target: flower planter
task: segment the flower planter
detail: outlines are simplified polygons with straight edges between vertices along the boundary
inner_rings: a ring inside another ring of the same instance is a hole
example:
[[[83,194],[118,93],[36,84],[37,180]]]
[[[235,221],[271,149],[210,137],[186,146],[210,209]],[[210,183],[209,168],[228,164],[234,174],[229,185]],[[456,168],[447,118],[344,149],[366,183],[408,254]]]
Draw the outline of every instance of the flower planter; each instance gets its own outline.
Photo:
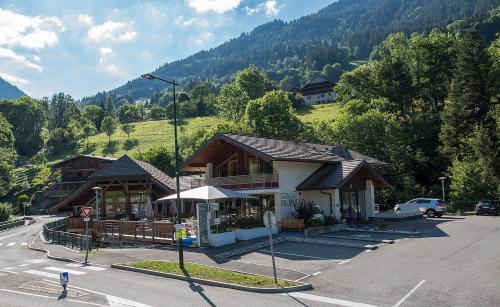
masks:
[[[217,233],[219,234],[213,233],[209,233],[208,237],[210,246],[216,247],[233,244],[236,242],[236,232],[232,231],[231,232]]]
[[[345,228],[345,224],[337,224],[333,225],[330,225],[318,227],[311,227],[304,230],[305,235],[316,234],[322,234],[334,232],[344,230]]]
[[[265,227],[257,227],[259,228],[243,229],[236,229],[236,239],[239,240],[250,240],[256,238],[268,236],[268,229]],[[272,230],[272,234],[276,234],[278,233],[278,229],[277,228],[273,228]]]

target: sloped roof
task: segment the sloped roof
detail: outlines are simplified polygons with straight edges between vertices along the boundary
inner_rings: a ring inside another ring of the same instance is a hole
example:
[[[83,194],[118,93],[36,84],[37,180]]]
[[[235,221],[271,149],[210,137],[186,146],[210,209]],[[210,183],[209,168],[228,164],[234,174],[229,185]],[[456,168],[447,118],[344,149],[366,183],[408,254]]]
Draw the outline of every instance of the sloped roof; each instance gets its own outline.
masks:
[[[77,159],[81,157],[105,161],[114,161],[117,159],[109,157],[96,156],[85,154],[80,154],[70,158],[57,163],[52,166],[55,167],[59,167],[67,163]]]
[[[161,171],[155,167],[145,162],[137,160],[131,158],[125,155],[120,158],[107,166],[96,172],[90,177],[93,179],[107,178],[126,177],[147,177],[151,176],[166,187],[175,190],[175,185],[172,179]]]
[[[380,185],[389,186],[375,171],[373,171],[367,162],[363,160],[351,160],[349,161],[345,160],[335,164],[326,164],[321,167],[315,172],[296,187],[298,191],[309,190],[334,189],[341,188],[349,179],[362,169],[365,168],[369,171],[370,176],[380,182]]]
[[[386,164],[376,159],[348,149],[342,146],[335,146],[295,141],[281,140],[277,139],[256,137],[233,134],[220,134],[225,139],[253,149],[267,156],[269,160],[281,160],[304,161],[330,163],[346,160],[354,160],[352,159],[364,160],[371,164]]]

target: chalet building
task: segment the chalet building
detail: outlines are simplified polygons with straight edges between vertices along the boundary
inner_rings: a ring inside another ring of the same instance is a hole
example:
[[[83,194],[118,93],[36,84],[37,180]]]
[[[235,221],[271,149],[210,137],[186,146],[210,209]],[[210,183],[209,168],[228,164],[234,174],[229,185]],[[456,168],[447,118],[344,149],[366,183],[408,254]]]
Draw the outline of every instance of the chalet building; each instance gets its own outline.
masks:
[[[53,168],[59,168],[61,174],[60,181],[54,183],[41,195],[36,200],[33,207],[36,210],[47,210],[63,200],[79,189],[88,182],[90,176],[97,171],[112,163],[116,159],[105,157],[100,157],[82,154],[60,162],[53,165]]]
[[[82,155],[62,162],[57,165],[61,168],[62,183],[68,180],[65,174],[75,173],[79,176],[78,186],[69,193],[64,194],[58,202],[49,208],[52,212],[67,212],[71,215],[78,216],[80,207],[92,207],[96,209],[95,199],[96,195],[93,188],[98,187],[102,189],[99,194],[100,202],[100,217],[112,219],[127,219],[132,220],[144,217],[148,198],[153,202],[157,199],[175,192],[175,186],[171,178],[150,164],[131,158],[125,155],[118,159],[112,159]],[[81,163],[81,161],[87,161],[85,165],[103,163],[97,168],[81,169],[77,171],[73,169],[76,162]]]
[[[232,189],[253,196],[252,199],[227,202],[220,207],[221,213],[227,216],[262,216],[263,212],[268,209],[274,211],[277,221],[292,217],[295,210],[294,205],[304,202],[313,202],[320,207],[324,215],[361,220],[368,220],[376,214],[374,192],[376,188],[381,188],[389,186],[374,168],[386,164],[344,147],[231,134],[218,134],[210,140],[181,166],[181,171],[199,174],[191,178],[191,188],[207,185],[217,186]]]
[[[293,90],[303,96],[306,105],[312,105],[316,104],[333,102],[335,98],[335,93],[333,89],[335,85],[327,80],[320,78],[315,78],[315,79],[303,86],[302,88]]]

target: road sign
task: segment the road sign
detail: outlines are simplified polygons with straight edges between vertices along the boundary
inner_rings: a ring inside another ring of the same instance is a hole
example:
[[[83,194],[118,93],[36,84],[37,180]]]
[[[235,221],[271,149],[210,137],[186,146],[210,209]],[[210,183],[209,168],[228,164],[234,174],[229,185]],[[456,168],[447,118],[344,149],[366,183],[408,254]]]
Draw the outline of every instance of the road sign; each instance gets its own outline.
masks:
[[[69,276],[68,272],[63,272],[61,273],[60,274],[60,284],[65,288],[69,281]]]
[[[221,219],[219,218],[215,218],[214,220],[214,224],[217,225],[219,225],[221,223]]]
[[[83,220],[85,222],[90,222],[90,218],[88,217],[84,217]]]
[[[219,204],[217,203],[210,203],[209,205],[210,211],[218,211],[219,209]]]
[[[84,217],[90,217],[93,210],[93,208],[91,207],[84,207],[80,209],[81,213],[81,216]]]

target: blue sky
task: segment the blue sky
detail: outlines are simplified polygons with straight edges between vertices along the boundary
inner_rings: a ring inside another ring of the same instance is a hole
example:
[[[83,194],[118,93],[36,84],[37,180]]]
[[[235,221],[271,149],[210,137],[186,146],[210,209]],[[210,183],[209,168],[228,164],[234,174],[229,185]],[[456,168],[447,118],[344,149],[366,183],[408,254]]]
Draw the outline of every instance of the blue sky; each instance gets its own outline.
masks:
[[[155,1],[107,0],[69,1],[65,0],[0,0],[0,76],[17,86],[31,96],[39,98],[63,91],[77,98],[94,94],[99,91],[110,90],[164,63],[183,58],[203,49],[214,47],[229,39],[251,30],[257,25],[276,19],[290,20],[312,13],[329,4],[332,0],[172,0]]]

